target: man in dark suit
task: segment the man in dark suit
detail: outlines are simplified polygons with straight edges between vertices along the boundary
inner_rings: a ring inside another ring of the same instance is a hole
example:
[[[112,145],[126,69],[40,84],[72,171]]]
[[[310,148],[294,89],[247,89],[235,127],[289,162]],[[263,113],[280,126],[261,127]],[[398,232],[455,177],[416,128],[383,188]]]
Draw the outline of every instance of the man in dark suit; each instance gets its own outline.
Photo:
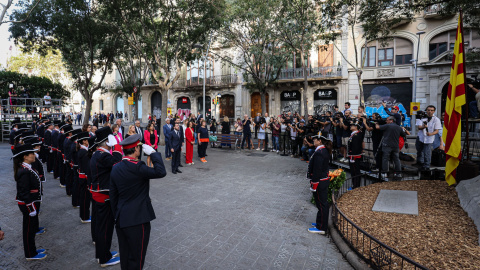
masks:
[[[172,159],[171,157],[172,155],[169,148],[167,147],[169,143],[168,141],[171,133],[173,129],[173,125],[171,125],[170,120],[169,118],[166,119],[166,123],[163,127],[163,132],[165,139],[165,143],[166,147],[165,148],[165,152],[166,160],[170,160]]]
[[[257,139],[257,136],[260,125],[261,115],[260,113],[257,113],[257,115],[254,119],[255,127],[255,139]]]
[[[168,144],[168,148],[172,154],[172,172],[173,174],[180,173],[182,172],[178,169],[180,163],[181,149],[182,144],[181,139],[181,137],[178,123],[175,123],[174,128],[174,129],[169,135]]]
[[[135,129],[136,133],[140,135],[141,137],[140,141],[143,143],[144,142],[144,138],[143,138],[144,136],[143,129],[140,125],[140,121],[138,120],[136,120],[135,123]]]
[[[183,148],[184,146],[184,142],[185,142],[183,126],[182,126],[180,118],[176,118],[174,124],[178,124],[179,126],[179,131],[181,138],[181,143],[182,143],[181,147]],[[178,165],[179,167],[183,167],[183,166],[180,161]],[[174,127],[173,125],[171,130],[172,132],[174,131]]]
[[[113,166],[110,176],[111,181],[109,194],[112,209],[115,220],[119,246],[123,259],[120,263],[122,269],[142,269],[145,260],[151,229],[150,221],[156,218],[149,194],[150,179],[162,178],[166,176],[166,171],[162,160],[161,153],[157,152],[149,145],[143,145],[140,141],[140,135],[135,134],[122,141],[120,144],[123,148],[124,156],[122,161]],[[144,162],[138,160],[143,148],[144,154],[149,155],[153,164],[153,168],[148,167]]]

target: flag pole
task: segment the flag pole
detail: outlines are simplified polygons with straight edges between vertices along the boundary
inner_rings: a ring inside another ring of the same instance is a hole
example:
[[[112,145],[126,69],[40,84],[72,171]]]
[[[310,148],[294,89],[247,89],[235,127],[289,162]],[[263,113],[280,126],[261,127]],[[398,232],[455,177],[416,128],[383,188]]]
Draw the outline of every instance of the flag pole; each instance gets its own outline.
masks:
[[[464,38],[463,17],[463,12],[461,8],[459,13],[460,19],[460,27],[462,35],[461,34],[462,40],[462,45],[463,51],[462,55],[463,59],[463,73],[464,77],[465,95],[467,95],[467,84],[466,71],[465,50]],[[468,102],[465,102],[466,108],[466,133],[463,152],[465,153],[466,150],[466,160],[470,160],[469,143],[469,106]]]

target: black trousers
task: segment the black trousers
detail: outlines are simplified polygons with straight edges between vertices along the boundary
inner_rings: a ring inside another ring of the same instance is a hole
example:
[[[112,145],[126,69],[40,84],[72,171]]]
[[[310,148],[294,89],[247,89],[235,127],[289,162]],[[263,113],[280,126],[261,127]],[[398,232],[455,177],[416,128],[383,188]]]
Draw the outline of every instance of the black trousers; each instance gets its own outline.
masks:
[[[200,158],[205,158],[206,154],[207,146],[208,148],[208,143],[206,142],[202,142],[202,143],[198,145],[198,154]]]
[[[328,196],[328,190],[329,182],[328,180],[326,181],[320,181],[317,187],[317,191],[313,193],[315,204],[318,210],[316,218],[316,228],[318,229],[326,232],[328,227],[329,207],[327,198]]]
[[[38,212],[38,207],[37,208],[37,215],[33,217],[30,216],[26,205],[18,205],[21,212],[23,216],[23,224],[22,228],[23,232],[23,237],[24,253],[26,258],[30,258],[35,256],[38,254],[36,250],[35,237],[38,230],[39,225]],[[35,207],[36,206],[39,206],[39,203],[35,203]]]
[[[45,146],[43,145],[41,145],[40,150],[39,156],[43,164],[44,163],[47,161],[47,157],[46,153],[47,151]]]
[[[92,242],[95,242],[96,244],[96,234],[95,232],[97,216],[96,203],[92,198],[90,201],[90,202],[92,206],[91,217],[91,232]],[[97,252],[95,257],[98,258]],[[90,199],[91,197],[91,192],[90,194]]]
[[[96,227],[95,225],[96,243],[95,247],[96,249],[96,254],[98,257],[100,264],[103,264],[109,261],[112,257],[111,251],[110,251],[112,240],[113,233],[114,229],[114,219],[110,203],[103,203],[95,202],[97,215],[96,216]]]
[[[79,181],[78,166],[74,166],[73,171],[72,191],[72,206],[80,206],[79,197],[80,197],[79,188]]]
[[[258,136],[258,132],[260,125],[255,125],[255,129],[254,127],[255,133],[255,138],[254,136],[255,139],[258,138],[257,134]]]
[[[181,153],[181,149],[177,149],[179,150],[175,150],[172,154],[171,167],[172,165],[172,172],[176,172],[177,168],[178,169],[180,162]]]
[[[362,159],[356,159],[353,163],[349,158],[349,163],[350,171],[352,178],[352,188],[354,189],[360,187],[360,183],[361,181],[359,164],[357,163]]]
[[[62,185],[66,185],[66,177],[67,169],[68,169],[70,165],[68,164],[63,163],[63,157],[60,157],[60,176],[59,174],[60,180],[60,184]]]
[[[65,169],[66,167],[65,177],[66,193],[68,196],[72,195],[73,181],[73,170],[70,165],[70,163],[67,163]]]
[[[84,179],[78,178],[78,191],[79,199],[80,213],[80,217],[82,220],[86,220],[90,219],[90,207],[91,195],[89,191],[88,190],[87,183],[86,179]]]
[[[118,224],[116,226],[116,230],[118,238],[119,248],[120,253],[122,257],[120,264],[121,264],[121,269],[141,269],[143,268],[149,240],[151,228],[150,222],[145,223],[137,225],[124,228],[120,228]]]
[[[244,132],[243,135],[243,137],[241,147],[243,150],[244,146],[246,140],[247,142],[247,148],[250,149],[251,147],[250,138],[251,140],[251,135],[250,131],[249,133]]]
[[[59,152],[54,152],[54,165],[53,169],[54,173],[54,179],[57,179],[60,175],[60,166],[62,162],[61,159],[61,154],[57,153]]]
[[[54,165],[54,158],[55,152],[50,153],[50,151],[47,147],[47,172],[49,172],[53,171]]]

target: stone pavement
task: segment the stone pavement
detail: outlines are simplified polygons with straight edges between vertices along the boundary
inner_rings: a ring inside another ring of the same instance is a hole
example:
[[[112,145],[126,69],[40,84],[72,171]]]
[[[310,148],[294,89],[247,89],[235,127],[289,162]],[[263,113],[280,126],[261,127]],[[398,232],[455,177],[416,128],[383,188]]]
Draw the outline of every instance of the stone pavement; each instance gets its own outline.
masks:
[[[168,173],[165,178],[152,180],[150,194],[157,217],[152,223],[152,230],[144,269],[343,269],[351,269],[329,237],[307,233],[310,222],[315,222],[316,208],[310,202],[311,194],[304,176],[307,164],[299,160],[259,151],[240,152],[229,149],[207,149],[208,163],[203,164],[199,161],[195,146],[194,157],[195,165],[181,168],[182,174],[171,174],[170,161],[165,162]],[[0,144],[0,206],[0,225],[5,233],[5,240],[0,241],[0,269],[101,269],[94,258],[94,251],[89,232],[89,224],[81,224],[77,209],[71,208],[70,197],[65,196],[65,191],[48,173],[40,222],[47,230],[46,234],[36,237],[37,248],[46,248],[48,256],[44,261],[28,262],[24,259],[21,232],[21,215],[15,201],[15,185],[9,144]],[[117,238],[114,232],[112,250],[118,250]],[[119,264],[109,269],[120,269]]]

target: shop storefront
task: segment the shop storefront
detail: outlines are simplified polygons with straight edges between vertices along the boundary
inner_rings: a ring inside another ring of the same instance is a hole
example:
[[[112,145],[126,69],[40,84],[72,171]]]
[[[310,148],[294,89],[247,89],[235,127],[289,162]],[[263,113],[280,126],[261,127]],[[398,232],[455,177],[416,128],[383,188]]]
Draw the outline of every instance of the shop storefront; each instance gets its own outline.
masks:
[[[320,115],[325,113],[328,111],[332,112],[334,111],[333,107],[338,104],[337,103],[337,91],[334,89],[319,89],[314,92],[314,114],[316,115]]]
[[[281,100],[281,108],[280,113],[284,113],[291,112],[292,114],[296,112],[300,113],[301,103],[301,95],[299,91],[298,90],[294,90],[292,91],[283,91],[280,98]]]

